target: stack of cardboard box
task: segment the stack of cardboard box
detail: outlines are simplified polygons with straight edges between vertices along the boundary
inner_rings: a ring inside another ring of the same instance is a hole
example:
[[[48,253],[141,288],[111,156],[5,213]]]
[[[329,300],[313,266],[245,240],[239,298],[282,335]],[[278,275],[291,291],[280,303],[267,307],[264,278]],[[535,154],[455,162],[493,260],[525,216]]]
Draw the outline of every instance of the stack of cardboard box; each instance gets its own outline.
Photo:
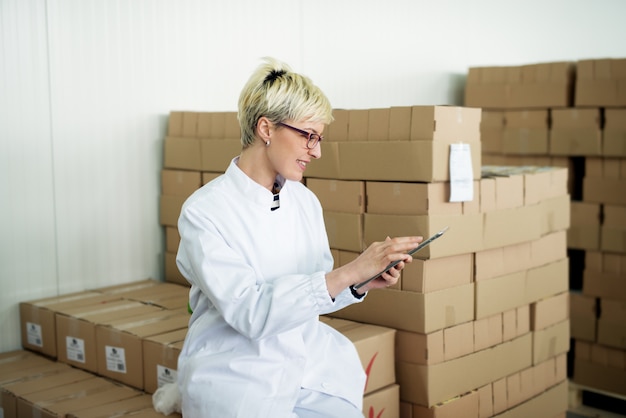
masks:
[[[490,67],[469,69],[465,105],[483,106],[483,159],[492,164],[524,164],[540,162],[569,168],[571,172],[569,189],[573,197],[571,204],[572,225],[568,233],[568,246],[572,267],[570,280],[571,300],[571,333],[576,342],[571,353],[572,367],[567,371],[574,381],[592,390],[596,388],[619,395],[625,395],[626,369],[624,365],[626,346],[622,325],[626,317],[626,300],[620,286],[626,276],[625,260],[626,212],[626,59],[588,59],[570,63],[551,63],[513,67]],[[544,83],[545,91],[528,90],[532,95],[529,100],[519,100],[512,92],[515,88],[511,81],[526,83],[525,73],[532,67],[552,70],[551,89]],[[492,73],[501,73],[509,76],[494,77]],[[493,94],[493,90],[501,92],[499,96]]]
[[[569,203],[566,169],[549,167],[480,167],[480,109],[443,106],[414,106],[405,108],[336,111],[336,121],[330,125],[322,161],[330,155],[330,164],[310,164],[305,183],[317,194],[325,210],[328,235],[338,266],[353,260],[369,243],[391,236],[418,234],[428,236],[448,225],[446,235],[418,253],[402,273],[401,281],[393,288],[371,291],[364,302],[335,313],[331,316],[396,329],[396,370],[400,387],[401,417],[452,416],[563,416],[567,408],[566,355],[569,348],[568,271],[565,230],[569,227]],[[464,202],[450,202],[450,144],[461,142],[471,144],[475,199]],[[350,134],[355,122],[358,134]],[[376,126],[376,134],[369,133]]]

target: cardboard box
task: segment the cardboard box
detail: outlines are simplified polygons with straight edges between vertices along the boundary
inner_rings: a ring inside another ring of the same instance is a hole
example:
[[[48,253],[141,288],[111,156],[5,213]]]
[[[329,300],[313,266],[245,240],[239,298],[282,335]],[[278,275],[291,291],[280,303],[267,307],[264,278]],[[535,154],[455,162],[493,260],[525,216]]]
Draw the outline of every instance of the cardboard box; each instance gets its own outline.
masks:
[[[201,140],[197,138],[169,136],[165,138],[164,147],[163,168],[171,169],[194,170],[199,171],[202,169],[201,150]]]
[[[411,141],[419,141],[426,140],[430,141],[473,142],[480,140],[480,132],[481,108],[450,106],[412,106],[411,115]]]
[[[328,125],[327,131],[324,135],[325,141],[347,141],[348,139],[349,114],[349,110],[343,109],[333,109],[333,117],[334,119],[332,123]]]
[[[186,310],[167,310],[114,321],[106,325],[97,325],[96,330],[98,374],[141,390],[144,388],[144,381],[142,339],[146,337],[188,327],[189,316]]]
[[[388,139],[391,141],[405,141],[410,139],[411,130],[412,106],[391,106],[389,114],[389,126]]]
[[[562,382],[537,396],[515,407],[495,416],[499,418],[522,418],[539,416],[552,417],[556,417],[568,410],[568,381],[562,381]]]
[[[68,413],[92,406],[110,402],[114,399],[123,399],[138,396],[139,392],[130,388],[115,384],[105,379],[94,376],[92,378],[77,382],[23,395],[18,399],[17,408],[19,417],[34,416],[48,418],[65,418]]]
[[[501,154],[503,151],[503,136],[505,125],[505,112],[503,111],[487,110],[483,109],[481,116],[480,132],[481,136],[482,149],[483,153],[496,153]]]
[[[453,141],[438,140],[400,141],[363,141],[329,142],[322,145],[322,158],[315,161],[307,167],[306,177],[339,179],[340,180],[399,181],[429,182],[450,181],[449,168],[450,144],[459,142],[458,138]],[[481,156],[481,145],[479,140],[475,141],[462,141],[469,143],[471,148],[472,170],[474,180],[478,180],[480,176]]]
[[[505,116],[506,123],[502,135],[502,152],[506,154],[537,155],[544,155],[548,154],[549,146],[549,126],[550,110],[522,110],[516,111],[512,110],[505,112]]]
[[[626,322],[626,301],[615,300],[604,298],[600,300],[600,316],[598,320],[598,331],[597,342],[604,345],[621,349],[626,349],[626,330],[624,326]]]
[[[552,295],[556,295],[569,289],[569,263],[567,257],[562,259],[539,267],[533,268],[528,270],[526,275],[525,304],[530,304]]]
[[[240,125],[238,118],[238,113],[235,111],[229,111],[223,112],[224,124],[224,139],[235,139],[240,140],[241,136],[241,132]]]
[[[367,136],[367,141],[387,141],[389,138],[390,108],[377,108],[373,109],[369,109],[368,117]]]
[[[96,323],[115,320],[119,318],[130,317],[147,313],[161,311],[160,307],[150,306],[135,301],[119,300],[100,305],[72,307],[58,310],[56,314],[56,324],[57,360],[94,373],[97,373]]]
[[[465,90],[465,105],[490,109],[511,109],[518,108],[522,109],[537,108],[568,107],[573,104],[574,70],[574,62],[552,62],[517,66],[479,67],[469,67]]]
[[[596,298],[584,295],[578,291],[570,290],[569,294],[570,302],[570,332],[573,339],[579,340],[596,341],[596,336],[598,307]]]
[[[367,181],[366,185],[367,201],[367,212],[373,214],[408,215],[426,215],[430,214],[447,215],[461,215],[463,211],[463,202],[450,202],[450,182],[428,183],[384,182]]]
[[[161,193],[165,195],[172,195],[188,197],[196,190],[201,187],[201,174],[199,171],[164,169],[161,172]]]
[[[601,209],[599,203],[595,203],[580,201],[571,201],[571,225],[567,232],[567,248],[587,250],[598,250],[600,247],[600,217]]]
[[[562,292],[562,293],[542,299],[531,304],[530,305],[530,328],[534,331],[541,330],[566,320],[569,318],[569,292]]]
[[[224,171],[213,172],[209,172],[203,171],[202,174],[202,185],[204,185],[215,179],[224,173]]]
[[[443,329],[426,334],[400,330],[397,331],[396,336],[395,350],[396,356],[396,361],[406,362],[407,363],[428,365],[440,363],[444,361],[444,334]]]
[[[570,328],[569,319],[543,329],[539,330],[533,332],[533,364],[537,364],[550,358],[569,351],[570,337]]]
[[[323,179],[307,178],[306,185],[319,199],[323,209],[327,211],[353,213],[361,214],[365,212],[366,199],[365,192],[365,182],[361,181],[347,181],[328,179]]]
[[[475,299],[475,318],[480,319],[521,306],[526,304],[525,296],[526,274],[526,270],[487,280],[483,280],[475,282],[475,288],[476,292]]]
[[[211,135],[211,130],[212,116],[211,112],[198,112],[197,121],[197,129],[196,136],[199,138],[209,138]]]
[[[402,400],[429,407],[463,394],[507,376],[531,365],[531,334],[527,334],[512,341],[503,343],[491,348],[449,361],[434,365],[422,365],[400,362],[396,362],[396,370],[400,387]]]
[[[340,332],[350,340],[355,346],[360,358],[363,368],[367,375],[366,385],[364,389],[364,394],[366,395],[393,384],[396,383],[395,371],[394,369],[395,357],[394,347],[396,330],[390,328],[364,323],[360,323],[329,317],[321,317],[323,322]]]
[[[369,109],[350,109],[349,112],[348,139],[348,141],[367,141],[368,136],[369,120]]]
[[[160,204],[159,219],[160,225],[167,226],[177,227],[178,221],[181,211],[183,205],[187,198],[186,196],[160,195]]]
[[[365,394],[363,401],[363,410],[364,416],[369,417],[389,418],[400,417],[399,385],[393,384],[366,395]]]
[[[172,252],[166,252],[164,257],[165,271],[165,281],[170,283],[174,283],[179,285],[184,286],[190,287],[190,284],[185,278],[179,270],[176,263],[176,258],[177,254]]]
[[[626,178],[599,178],[589,177],[585,176],[583,180],[583,200],[589,202],[603,203],[613,205],[626,206],[626,193],[620,192],[626,190]]]
[[[56,326],[55,317],[56,311],[67,307],[90,305],[118,299],[120,298],[113,295],[105,295],[91,291],[84,291],[55,297],[40,299],[32,301],[22,302],[19,305],[20,312],[21,340],[24,348],[41,353],[55,359],[57,355]]]
[[[542,236],[555,232],[569,229],[570,223],[570,212],[571,200],[569,195],[563,195],[557,197],[546,199],[540,202],[540,236]]]
[[[530,242],[531,260],[528,264],[529,268],[537,267],[558,261],[568,256],[567,248],[568,249],[565,230],[560,230],[543,236],[537,240]]]
[[[479,414],[479,396],[478,391],[472,391],[460,396],[455,397],[444,402],[430,407],[426,407],[421,405],[413,405],[413,417],[418,418],[438,418],[457,417],[478,418]]]
[[[612,59],[595,59],[579,60],[576,65],[576,92],[575,105],[582,107],[596,106],[599,107],[622,107],[626,106],[626,90],[624,84],[626,77],[626,59]]]
[[[365,246],[377,241],[382,241],[388,236],[392,237],[413,235],[422,236],[426,239],[448,226],[449,228],[443,236],[413,255],[413,258],[428,259],[445,257],[475,252],[483,249],[483,243],[481,239],[483,235],[483,214],[465,215],[387,215],[364,213],[364,234]]]
[[[180,235],[177,227],[169,226],[165,226],[166,244],[166,251],[168,252],[177,253],[180,242]]]
[[[471,283],[473,278],[473,258],[472,253],[468,253],[434,259],[423,260],[415,258],[411,263],[408,263],[402,271],[402,290],[415,292],[426,293],[465,284]]]
[[[213,172],[225,172],[231,162],[231,160],[240,154],[242,149],[241,141],[238,135],[234,137],[227,137],[227,139],[204,139],[200,140],[201,164],[201,168],[198,170]]]
[[[365,249],[363,232],[364,230],[364,215],[360,214],[329,211],[324,210],[324,214],[325,226],[329,241],[330,247],[336,249],[356,252],[360,252]]]
[[[600,109],[587,109],[572,108],[568,109],[552,109],[552,125],[550,133],[550,139],[549,154],[554,155],[579,156],[593,156],[602,154],[602,135],[601,116]]]
[[[171,111],[168,120],[168,136],[178,137],[182,135],[183,113],[182,111]]]
[[[615,157],[626,157],[626,122],[626,109],[612,109],[608,108],[604,110],[604,121],[603,142],[602,153],[604,156]]]
[[[612,299],[622,301],[626,301],[626,288],[624,285],[624,280],[623,275],[612,273],[595,271],[586,269],[583,274],[583,294],[589,296],[593,296],[601,298]]]
[[[473,338],[474,344],[474,352],[476,352],[499,344],[503,342],[503,315],[499,313],[481,319],[477,319],[473,322],[474,328]]]
[[[177,382],[177,374],[178,360],[188,329],[186,328],[143,338],[142,344],[143,354],[144,386],[144,391],[151,394],[165,384]]]
[[[482,249],[488,249],[516,244],[535,240],[541,237],[543,231],[547,228],[543,225],[542,221],[547,220],[546,210],[541,204],[508,209],[491,211],[483,214],[483,245]]]
[[[425,294],[387,289],[382,289],[369,292],[366,298],[362,303],[355,304],[333,313],[333,317],[340,318],[403,330],[421,333],[428,333],[475,319],[474,318],[474,284],[468,284]]]
[[[154,410],[154,408],[151,395],[145,394],[140,394],[136,396],[124,399],[112,399],[112,401],[104,404],[89,407],[76,411],[71,412],[67,414],[67,418],[95,418],[132,416],[141,411],[150,409]],[[172,418],[174,415],[170,415]]]
[[[591,387],[599,390],[621,395],[626,395],[626,387],[623,382],[626,381],[626,370],[590,362],[576,358],[574,361],[572,380],[576,383],[585,386]]]
[[[603,224],[601,230],[601,251],[620,253],[626,253],[626,206],[620,206],[605,204],[603,207],[603,216],[604,214]]]

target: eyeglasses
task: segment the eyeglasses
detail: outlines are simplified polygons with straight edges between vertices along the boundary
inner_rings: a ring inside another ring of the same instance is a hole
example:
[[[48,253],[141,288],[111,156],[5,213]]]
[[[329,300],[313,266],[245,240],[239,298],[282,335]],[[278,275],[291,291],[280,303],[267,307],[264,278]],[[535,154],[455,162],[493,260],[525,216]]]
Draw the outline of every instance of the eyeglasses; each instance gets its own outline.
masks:
[[[323,136],[318,134],[309,132],[284,123],[280,121],[278,124],[293,130],[299,133],[307,138],[307,142],[306,147],[309,149],[313,149],[319,142],[323,140]]]

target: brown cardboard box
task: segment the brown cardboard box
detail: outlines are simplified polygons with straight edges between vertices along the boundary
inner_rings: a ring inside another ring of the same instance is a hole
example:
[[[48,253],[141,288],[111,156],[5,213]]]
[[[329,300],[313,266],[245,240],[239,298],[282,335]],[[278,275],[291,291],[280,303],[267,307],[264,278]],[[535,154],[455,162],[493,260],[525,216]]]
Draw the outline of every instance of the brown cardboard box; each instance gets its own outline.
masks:
[[[347,181],[328,179],[323,179],[307,178],[306,185],[318,198],[324,210],[328,211],[354,213],[360,214],[365,212],[365,182],[361,181]]]
[[[153,279],[146,279],[142,280],[134,281],[115,285],[100,287],[92,290],[99,293],[110,294],[114,294],[122,292],[150,287],[159,285],[161,282],[157,280]]]
[[[332,123],[328,125],[327,132],[324,133],[325,141],[348,141],[349,114],[349,110],[343,109],[333,109],[333,117],[334,119]]]
[[[171,111],[168,120],[168,136],[178,137],[182,135],[183,113],[182,111]]]
[[[552,295],[558,294],[569,289],[569,265],[567,257],[563,259],[538,267],[527,270],[525,295],[526,299],[524,304],[529,304],[537,301]]]
[[[591,362],[576,358],[574,361],[573,372],[573,381],[578,384],[594,388],[598,390],[605,391],[621,395],[626,395],[626,387],[623,382],[626,381],[626,370]]]
[[[534,241],[530,242],[531,256],[531,261],[528,265],[528,267],[537,267],[558,261],[568,256],[567,249],[566,230],[561,230],[555,232],[549,233]]]
[[[368,117],[367,138],[368,141],[387,141],[389,137],[390,109],[391,108],[377,108],[373,109],[369,109]]]
[[[522,243],[478,251],[474,255],[474,262],[475,268],[474,279],[476,282],[502,276],[513,273],[522,271],[532,267],[532,249],[531,242],[522,242]]]
[[[198,171],[185,170],[163,169],[161,172],[161,193],[165,195],[189,196],[201,186],[201,173]]]
[[[182,129],[181,136],[187,138],[193,138],[197,137],[198,116],[198,112],[184,111],[182,114]]]
[[[166,244],[166,251],[168,252],[177,253],[180,242],[180,235],[177,227],[169,226],[165,226]]]
[[[227,137],[227,139],[204,139],[200,140],[201,164],[201,171],[218,172],[225,172],[229,165],[232,159],[239,155],[241,152],[242,146],[238,135],[235,137]]]
[[[624,285],[624,281],[623,276],[615,273],[602,272],[586,269],[583,274],[583,294],[602,298],[626,301],[626,289]]]
[[[620,192],[626,190],[626,178],[598,178],[585,176],[583,180],[583,199],[588,202],[604,203],[612,205],[626,206],[626,193]]]
[[[428,365],[440,363],[444,361],[444,333],[442,329],[427,334],[398,330],[396,334],[396,341],[395,345],[396,361],[400,361],[408,363]]]
[[[66,307],[90,305],[118,299],[120,298],[113,295],[105,295],[91,291],[84,291],[61,296],[41,299],[33,301],[21,302],[19,306],[20,312],[20,320],[22,333],[21,338],[23,347],[30,350],[35,351],[56,359],[57,352],[55,312]]]
[[[18,410],[18,401],[29,394],[47,390],[47,389],[59,387],[72,384],[76,382],[85,382],[95,378],[93,374],[72,368],[63,364],[64,367],[53,370],[41,370],[41,373],[34,374],[30,373],[25,373],[24,377],[7,384],[4,384],[0,389],[2,396],[2,408],[6,418],[11,417],[34,416],[32,415],[21,415]]]
[[[164,384],[176,382],[177,377],[178,357],[180,354],[184,340],[187,334],[187,327],[169,332],[152,336],[146,337],[142,340],[143,346],[144,391],[148,393],[153,393]]]
[[[177,227],[178,221],[180,215],[181,209],[187,197],[183,196],[161,195],[160,198],[160,213],[159,218],[160,224],[164,226],[168,226]]]
[[[516,244],[524,242],[536,240],[542,235],[542,228],[545,228],[542,222],[547,211],[540,204],[509,209],[492,211],[484,213],[483,226],[483,245],[482,249],[488,249]]]
[[[526,304],[525,295],[526,275],[526,271],[521,271],[491,279],[478,281],[475,284],[476,293],[475,298],[475,319],[485,318]]]
[[[499,313],[481,319],[477,319],[473,322],[474,328],[474,347],[473,351],[476,352],[499,344],[503,342],[503,315]]]
[[[621,349],[626,349],[626,330],[624,326],[626,322],[626,301],[621,301],[604,298],[600,300],[600,317],[598,320],[598,331],[597,342],[604,345]]]
[[[224,139],[235,139],[240,140],[241,136],[240,124],[238,118],[237,112],[232,111],[223,112],[224,124]]]
[[[197,121],[197,129],[196,136],[199,138],[209,138],[211,135],[212,112],[198,112]]]
[[[455,417],[478,418],[479,414],[479,396],[478,391],[472,391],[448,400],[440,404],[435,405],[428,408],[421,405],[413,405],[413,417],[418,418],[442,418]]]
[[[388,139],[391,141],[401,141],[410,139],[411,127],[412,110],[411,106],[393,106],[390,108],[389,121],[389,128]]]
[[[365,395],[363,401],[363,412],[365,417],[390,418],[400,417],[399,385],[393,384],[386,387]]]
[[[367,212],[374,214],[407,215],[426,215],[430,214],[447,215],[461,215],[463,211],[463,202],[450,202],[450,182],[428,183],[384,182],[367,181],[366,185],[367,201]]]
[[[550,358],[569,351],[570,337],[570,328],[569,319],[543,329],[539,330],[533,332],[533,364],[537,364]]]
[[[434,259],[423,260],[415,258],[411,263],[408,263],[402,271],[402,290],[415,292],[426,293],[473,282],[473,253],[467,253]]]
[[[369,120],[368,122],[369,114],[369,109],[350,109],[349,112],[348,139],[348,141],[367,141],[368,136]]]
[[[202,169],[201,150],[201,141],[197,138],[169,136],[165,138],[164,145],[164,153],[163,166],[164,168],[173,169],[194,170],[199,171]]]
[[[502,152],[506,154],[537,155],[544,155],[548,154],[549,146],[549,126],[550,110],[514,110],[506,111],[504,116],[506,121],[502,136]]]
[[[503,136],[505,125],[505,112],[501,111],[487,110],[483,109],[481,115],[481,121],[480,128],[482,148],[483,153],[496,153],[501,154],[503,151]]]
[[[568,410],[568,381],[562,381],[562,382],[537,396],[515,407],[495,416],[499,418],[522,418],[542,416],[549,417],[556,417]]]
[[[605,121],[603,135],[603,144],[602,153],[604,156],[619,157],[626,157],[626,109],[613,109],[607,108],[604,112]]]
[[[567,109],[553,109],[551,114],[552,122],[550,137],[549,154],[554,155],[579,156],[593,156],[602,154],[602,135],[601,116],[600,109],[590,109],[571,108]]]
[[[98,370],[98,374],[139,389],[143,389],[144,381],[142,350],[142,338],[163,333],[174,330],[188,327],[189,316],[186,310],[166,310],[114,321],[106,325],[97,325],[96,330]]]
[[[410,141],[419,141],[426,140],[431,141],[472,142],[480,140],[480,132],[481,108],[450,106],[412,106],[411,131]]]
[[[176,258],[177,254],[174,252],[165,252],[165,280],[166,282],[178,284],[184,286],[190,286],[189,282],[188,282],[180,272],[177,266],[176,262]]]
[[[444,257],[475,252],[483,248],[482,236],[483,230],[483,214],[465,215],[387,215],[364,213],[364,234],[365,246],[377,241],[382,241],[387,237],[416,235],[421,236],[425,239],[440,231],[447,226],[450,227],[443,236],[413,255],[413,258],[427,259]]]
[[[623,82],[626,78],[626,59],[588,59],[578,61],[576,65],[576,92],[575,105],[583,107],[587,106],[610,107],[622,107],[626,106],[626,89]]]
[[[601,211],[600,204],[580,201],[571,201],[571,225],[567,232],[567,247],[572,249],[597,250],[600,248],[600,215]]]
[[[224,171],[214,172],[209,172],[203,171],[202,174],[202,185],[204,185],[215,179],[224,173]]]
[[[570,290],[569,294],[570,300],[570,332],[572,338],[577,340],[596,341],[596,336],[598,309],[596,298],[584,295],[578,291]]]
[[[225,128],[226,120],[226,112],[210,112],[210,126],[209,138],[218,139],[222,139],[226,138]]]
[[[530,304],[530,326],[533,331],[544,329],[555,324],[563,321],[569,319],[569,292],[562,292],[562,293],[542,299]]]
[[[123,399],[138,396],[139,392],[128,387],[117,385],[105,379],[94,376],[92,378],[77,382],[23,395],[18,399],[17,408],[19,417],[34,416],[45,418],[65,418],[69,412],[86,408],[92,406],[110,402],[114,399]]]
[[[133,413],[144,410],[150,409],[154,409],[151,395],[145,394],[140,394],[136,396],[124,399],[111,399],[111,401],[101,405],[92,406],[76,411],[71,412],[67,414],[67,418],[96,418],[133,416]]]
[[[363,234],[364,224],[363,214],[350,213],[330,211],[324,211],[325,226],[329,242],[331,248],[342,250],[357,252],[363,251],[365,247]]]
[[[158,307],[169,308],[168,301],[174,298],[177,299],[188,299],[189,289],[187,286],[183,286],[173,283],[159,282],[158,285],[145,288],[129,290],[129,291],[116,293],[121,297],[127,300],[131,300]]]
[[[474,284],[468,284],[425,294],[387,289],[376,290],[369,293],[363,302],[355,304],[333,313],[334,317],[383,326],[401,330],[411,331],[421,333],[428,333],[475,319],[474,318]]]
[[[519,66],[480,67],[469,68],[465,90],[465,105],[490,109],[537,108],[567,107],[573,104],[574,69],[574,62],[551,62],[549,63],[530,64]]]
[[[135,301],[119,300],[104,304],[74,307],[59,309],[56,314],[57,361],[96,373],[97,369],[96,338],[96,321],[111,321],[119,318],[130,317],[151,312],[161,311],[159,307],[146,305]]]
[[[396,362],[396,370],[401,391],[401,399],[417,404],[430,407],[495,381],[530,366],[531,362],[531,334],[527,334],[514,340],[500,344],[494,347],[439,364],[426,366],[400,362]]]
[[[603,207],[604,220],[601,230],[601,251],[620,253],[626,253],[626,206],[621,206],[605,204]]]

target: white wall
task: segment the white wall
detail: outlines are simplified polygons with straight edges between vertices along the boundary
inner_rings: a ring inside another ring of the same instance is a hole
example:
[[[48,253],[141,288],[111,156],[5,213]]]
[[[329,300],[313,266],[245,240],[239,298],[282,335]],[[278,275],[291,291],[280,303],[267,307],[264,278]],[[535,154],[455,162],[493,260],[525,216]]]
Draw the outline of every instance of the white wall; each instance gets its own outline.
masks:
[[[469,66],[510,65],[591,58],[626,58],[626,3],[622,0],[530,0],[524,1],[478,0],[315,0],[47,0],[0,0],[0,352],[20,347],[18,302],[146,278],[162,278],[163,230],[157,219],[163,142],[169,110],[235,110],[239,90],[262,56],[270,55],[284,60],[322,86],[336,108],[366,108],[421,104],[462,104],[464,78]]]

